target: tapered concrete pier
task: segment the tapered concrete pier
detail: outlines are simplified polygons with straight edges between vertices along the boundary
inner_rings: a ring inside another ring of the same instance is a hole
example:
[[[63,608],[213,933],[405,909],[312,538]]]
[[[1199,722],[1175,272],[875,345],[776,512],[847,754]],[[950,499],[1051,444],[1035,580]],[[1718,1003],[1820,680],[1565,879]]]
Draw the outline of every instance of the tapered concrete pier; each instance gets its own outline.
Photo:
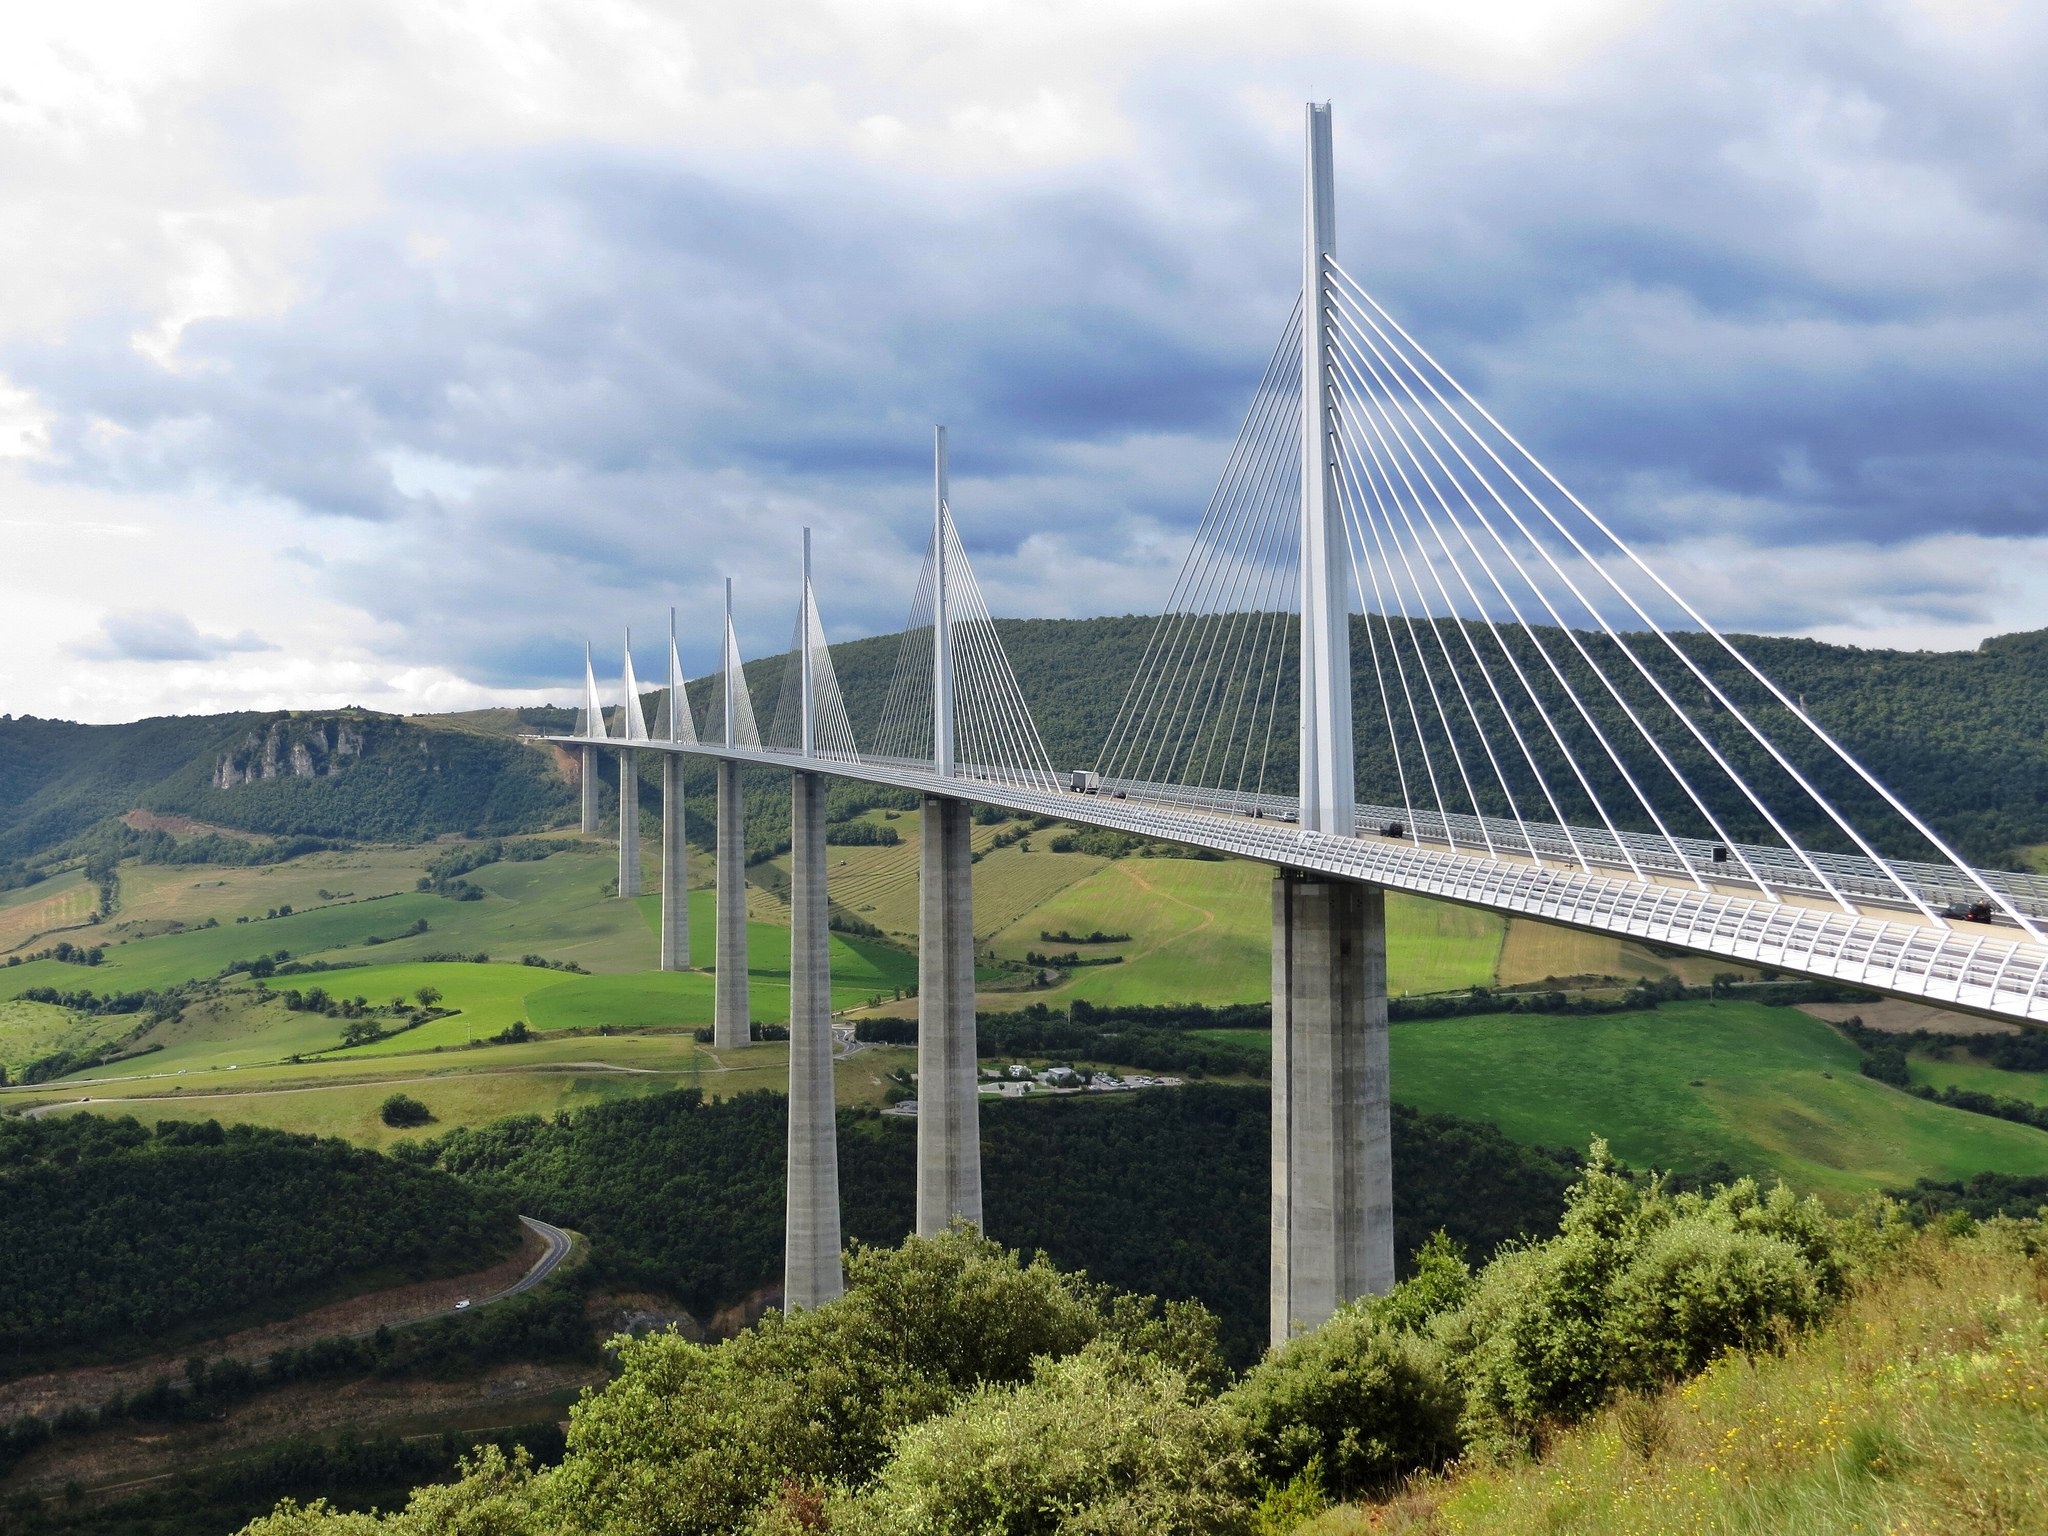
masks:
[[[581,749],[580,794],[580,831],[585,834],[596,834],[599,829],[599,794],[598,789],[599,755],[597,748],[586,746]]]
[[[935,1235],[959,1217],[980,1227],[983,1217],[979,1139],[971,866],[968,806],[957,800],[926,797],[923,803],[919,977],[918,1116],[916,1227],[921,1235]]]
[[[824,777],[802,771],[792,775],[791,993],[784,1308],[814,1307],[837,1298],[843,1291],[829,962]]]
[[[730,1049],[751,1043],[748,985],[744,823],[736,763],[721,759],[716,768],[717,805],[715,998],[714,1045]]]
[[[632,750],[621,750],[618,755],[619,771],[619,858],[618,895],[622,898],[637,897],[643,893],[639,841],[638,773],[636,755]]]
[[[1271,1344],[1276,1345],[1323,1322],[1348,1300],[1389,1290],[1394,1278],[1391,1184],[1384,892],[1376,887],[1282,873],[1273,880],[1273,983]]]
[[[662,754],[661,934],[659,969],[667,971],[687,970],[690,965],[689,919],[688,914],[686,819],[683,776],[684,760],[678,753]]]

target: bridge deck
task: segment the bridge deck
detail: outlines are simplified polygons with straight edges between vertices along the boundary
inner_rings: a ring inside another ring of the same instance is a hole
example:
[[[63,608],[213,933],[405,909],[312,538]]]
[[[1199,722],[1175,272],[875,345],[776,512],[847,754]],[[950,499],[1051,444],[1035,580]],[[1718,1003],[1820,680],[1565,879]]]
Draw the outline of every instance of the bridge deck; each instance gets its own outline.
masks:
[[[676,752],[786,770],[801,769],[937,796],[991,803],[1010,809],[1202,848],[1257,862],[1374,883],[1385,887],[1600,933],[1626,936],[1714,957],[1842,982],[1880,993],[2022,1023],[2048,1023],[2048,949],[1983,924],[1927,919],[1913,911],[1845,913],[1837,904],[1795,891],[1758,896],[1753,885],[1700,888],[1682,874],[1645,865],[1645,875],[1588,873],[1573,860],[1422,845],[1407,837],[1334,837],[1268,818],[1143,798],[1131,787],[1122,798],[1064,791],[1040,779],[965,768],[949,778],[916,764],[821,757],[715,744],[634,741],[635,751]],[[619,749],[627,744],[615,738],[547,737],[558,745]]]

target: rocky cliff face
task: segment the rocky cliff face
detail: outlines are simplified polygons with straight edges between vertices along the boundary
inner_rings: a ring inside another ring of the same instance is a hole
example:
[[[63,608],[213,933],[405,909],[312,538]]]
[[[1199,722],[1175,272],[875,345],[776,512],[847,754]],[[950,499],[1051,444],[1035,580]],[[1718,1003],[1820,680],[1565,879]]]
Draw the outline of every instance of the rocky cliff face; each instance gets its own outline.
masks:
[[[364,721],[346,717],[284,717],[270,723],[266,730],[250,732],[242,742],[221,755],[212,777],[213,788],[225,790],[243,784],[286,777],[311,778],[333,775],[364,752],[367,733]]]

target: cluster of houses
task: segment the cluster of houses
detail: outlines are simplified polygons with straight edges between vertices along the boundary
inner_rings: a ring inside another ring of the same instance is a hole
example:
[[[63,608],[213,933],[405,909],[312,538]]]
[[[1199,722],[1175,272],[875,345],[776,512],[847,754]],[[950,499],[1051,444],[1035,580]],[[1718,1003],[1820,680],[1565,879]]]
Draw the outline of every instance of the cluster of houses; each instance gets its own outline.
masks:
[[[1181,1086],[1183,1078],[1137,1074],[1119,1075],[1100,1069],[1080,1068],[1058,1065],[1036,1070],[1025,1064],[1016,1063],[1005,1066],[981,1066],[979,1092],[984,1096],[1012,1098],[1041,1093],[1120,1092],[1151,1088]],[[918,1105],[914,1098],[893,1104],[887,1112],[902,1115],[916,1115]]]
[[[1181,1085],[1182,1079],[1175,1077],[1137,1075],[1120,1076],[1105,1070],[1054,1065],[1037,1071],[1020,1062],[1005,1066],[985,1066],[980,1069],[980,1092],[985,1095],[1015,1097],[1038,1091],[1065,1092],[1110,1092]]]

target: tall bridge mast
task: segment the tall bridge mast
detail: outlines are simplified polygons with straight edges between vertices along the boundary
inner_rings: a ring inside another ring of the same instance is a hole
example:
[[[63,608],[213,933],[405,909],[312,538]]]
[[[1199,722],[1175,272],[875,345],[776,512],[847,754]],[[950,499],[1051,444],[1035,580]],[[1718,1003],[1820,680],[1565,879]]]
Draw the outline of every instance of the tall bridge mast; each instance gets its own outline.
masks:
[[[1327,103],[1308,105],[1304,204],[1301,374],[1300,629],[1300,825],[1337,836],[1353,835],[1355,798],[1349,632],[1349,553],[1342,523],[1334,514],[1335,441],[1332,414],[1329,265],[1336,244],[1331,111]]]

